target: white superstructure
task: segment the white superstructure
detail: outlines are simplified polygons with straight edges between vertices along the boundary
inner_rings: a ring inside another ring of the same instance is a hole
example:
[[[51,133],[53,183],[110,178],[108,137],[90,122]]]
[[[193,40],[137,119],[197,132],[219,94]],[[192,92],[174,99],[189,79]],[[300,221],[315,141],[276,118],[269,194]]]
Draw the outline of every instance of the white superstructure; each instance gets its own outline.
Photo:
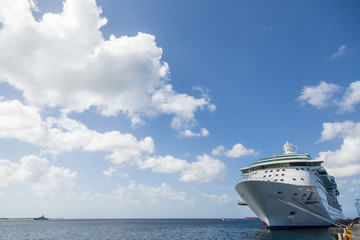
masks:
[[[331,222],[344,218],[342,212],[341,207],[336,199],[339,194],[334,177],[328,175],[325,169],[321,166],[322,161],[314,160],[307,154],[299,154],[294,151],[295,146],[286,141],[284,148],[285,154],[261,159],[250,166],[246,168],[241,168],[243,179],[236,184],[235,189],[244,201],[238,205],[248,205],[251,209],[265,224],[271,228],[318,226],[329,226]]]

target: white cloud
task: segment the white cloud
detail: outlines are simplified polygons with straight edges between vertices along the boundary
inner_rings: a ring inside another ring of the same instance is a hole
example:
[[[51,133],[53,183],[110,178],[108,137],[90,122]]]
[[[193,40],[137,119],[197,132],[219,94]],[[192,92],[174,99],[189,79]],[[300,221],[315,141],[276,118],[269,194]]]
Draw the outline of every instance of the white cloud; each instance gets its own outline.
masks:
[[[49,117],[43,122],[37,108],[24,105],[15,99],[11,101],[0,101],[0,138],[14,138],[41,147],[43,151],[55,154],[61,152],[79,149],[90,152],[101,151],[108,153],[107,158],[115,164],[121,164],[125,162],[131,162],[139,160],[145,155],[154,152],[154,143],[152,137],[146,137],[142,140],[137,140],[132,134],[123,134],[117,131],[101,133],[89,129],[81,123],[75,120],[67,118],[65,114],[59,119]]]
[[[233,204],[235,201],[234,199],[226,194],[219,195],[213,194],[211,194],[203,193],[203,198],[205,198],[205,201],[212,201],[217,203],[221,205]]]
[[[342,98],[339,102],[340,111],[348,111],[352,112],[355,111],[354,105],[360,103],[360,81],[355,81],[350,84]]]
[[[186,198],[186,193],[184,192],[177,192],[172,189],[169,185],[165,183],[161,183],[160,187],[154,187],[148,186],[141,184],[137,185],[136,189],[139,193],[140,195],[145,197],[151,201],[152,202],[157,202],[159,198],[172,200],[179,201],[184,201]]]
[[[74,111],[81,112],[93,106],[97,108],[98,112],[106,116],[121,113],[128,115],[134,125],[144,123],[142,118],[162,114],[170,114],[174,116],[172,126],[178,129],[188,128],[196,122],[194,116],[195,112],[206,107],[211,111],[215,110],[215,106],[211,104],[208,95],[198,98],[183,94],[177,93],[168,82],[169,70],[168,64],[162,61],[162,49],[157,46],[153,35],[140,33],[132,37],[126,36],[116,37],[112,34],[108,41],[103,38],[100,28],[106,24],[107,20],[100,16],[102,12],[94,0],[68,0],[64,1],[63,11],[59,13],[45,13],[40,20],[36,22],[30,10],[36,8],[34,1],[22,0],[3,0],[0,12],[0,20],[2,24],[0,31],[0,80],[5,81],[21,91],[28,102],[41,106],[60,107],[64,112]]]
[[[204,128],[203,127],[199,133],[195,133],[190,130],[189,129],[184,131],[180,133],[180,136],[185,137],[205,137],[209,135],[209,131],[206,129]]]
[[[103,171],[103,174],[107,177],[111,177],[113,175],[118,173],[118,171],[116,167],[112,166],[107,169]]]
[[[190,163],[184,160],[175,158],[175,157],[168,155],[164,157],[152,157],[147,159],[139,164],[140,169],[152,169],[153,172],[170,173],[180,173],[181,175],[179,179],[181,181],[191,181],[208,182],[213,181],[217,179],[222,179],[226,173],[226,169],[224,163],[205,154],[197,157],[197,161]]]
[[[346,55],[346,51],[347,51],[346,45],[342,45],[338,48],[337,52],[336,52],[329,58],[333,60],[334,59],[340,58],[345,56]]]
[[[337,137],[345,138],[349,136],[360,136],[360,123],[355,123],[352,121],[344,121],[344,122],[324,123],[323,124],[323,130],[321,134],[321,141],[325,141],[330,140]]]
[[[360,80],[351,83],[347,88],[341,99],[334,98],[335,93],[340,93],[343,88],[335,84],[327,83],[322,81],[316,86],[305,86],[302,90],[300,95],[297,100],[303,103],[307,103],[316,107],[320,109],[330,105],[335,106],[339,108],[338,112],[340,113],[347,112],[351,112],[355,111],[355,105],[360,103]]]
[[[231,150],[230,150],[227,151],[223,154],[228,157],[235,158],[241,157],[243,156],[254,155],[256,154],[254,150],[253,149],[249,149],[243,146],[242,144],[238,143],[239,144],[234,145]]]
[[[205,154],[204,154],[200,156],[197,156],[197,161],[195,162],[190,163],[187,168],[184,169],[181,174],[180,180],[183,181],[193,181],[208,182],[213,181],[217,179],[221,179],[225,176],[226,172],[226,168],[224,163]]]
[[[316,86],[306,86],[302,88],[301,94],[298,98],[298,101],[312,105],[320,109],[326,107],[329,103],[330,100],[336,92],[337,92],[341,89],[338,85],[330,83],[330,84],[327,83],[322,81]]]
[[[252,155],[256,155],[259,153],[256,153],[253,149],[249,149],[244,146],[240,143],[233,145],[232,149],[226,151],[224,146],[222,145],[217,146],[217,147],[212,150],[212,155],[215,156],[219,156],[223,155],[227,157],[236,158],[238,158],[244,156]]]
[[[161,183],[160,186],[156,187],[151,186],[142,184],[136,184],[134,181],[130,180],[128,186],[119,186],[113,191],[109,194],[105,194],[89,191],[85,191],[78,193],[73,192],[69,192],[67,196],[70,199],[77,199],[83,201],[110,201],[114,202],[131,204],[150,203],[152,204],[157,203],[169,203],[168,200],[182,202],[186,200],[186,193],[181,191],[176,191],[169,185],[165,183]]]
[[[224,153],[225,149],[223,145],[220,145],[218,146],[212,150],[211,154],[214,156],[220,156]]]
[[[26,184],[31,186],[32,191],[34,191],[35,195],[42,197],[45,196],[53,195],[62,189],[68,189],[74,186],[74,181],[77,177],[77,173],[65,168],[58,167],[52,166],[48,166],[50,162],[46,159],[37,157],[37,156],[30,155],[22,157],[19,163],[15,163],[8,160],[2,159],[0,161],[0,187],[6,187],[11,184]]]
[[[151,157],[147,158],[144,162],[143,161],[139,167],[142,169],[152,169],[153,172],[170,173],[175,173],[181,171],[186,168],[187,168],[189,164],[185,160],[179,159],[176,158],[170,155],[168,155],[164,157],[161,156],[157,157]]]
[[[336,137],[340,137],[344,140],[339,150],[332,151],[320,152],[318,159],[323,160],[326,167],[330,174],[334,175],[336,177],[345,177],[357,174],[360,174],[360,164],[359,157],[358,153],[360,152],[360,122],[355,123],[350,121],[344,121],[346,122],[326,123],[323,124],[323,130],[321,140],[322,141],[330,140]]]

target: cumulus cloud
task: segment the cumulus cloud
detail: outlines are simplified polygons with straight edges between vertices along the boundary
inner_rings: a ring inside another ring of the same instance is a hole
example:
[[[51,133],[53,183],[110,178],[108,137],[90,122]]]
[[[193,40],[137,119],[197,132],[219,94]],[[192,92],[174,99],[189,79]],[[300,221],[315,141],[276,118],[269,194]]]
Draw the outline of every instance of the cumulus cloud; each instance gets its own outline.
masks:
[[[84,151],[93,152],[100,151],[108,153],[107,158],[115,164],[121,164],[125,162],[130,162],[137,161],[145,155],[153,152],[154,148],[154,143],[152,137],[146,137],[140,141],[130,134],[123,134],[118,131],[113,131],[102,133],[89,129],[81,123],[75,120],[69,118],[65,115],[58,119],[50,117],[43,121],[39,113],[37,108],[24,105],[16,99],[11,101],[0,101],[0,138],[13,138],[39,146],[43,151],[55,154],[66,151],[70,151],[80,149]]]
[[[325,141],[333,139],[337,137],[344,138],[348,136],[360,136],[360,123],[355,123],[352,121],[344,121],[344,122],[324,123],[323,124],[323,132],[322,130],[320,141]]]
[[[3,0],[0,12],[1,27],[0,32],[0,80],[5,81],[21,91],[27,101],[38,106],[60,107],[64,112],[74,111],[80,112],[94,106],[100,114],[108,116],[123,113],[130,117],[133,125],[142,123],[144,117],[155,116],[159,114],[172,114],[174,118],[171,125],[178,129],[184,129],[196,122],[194,115],[196,111],[206,108],[212,111],[216,108],[205,95],[199,98],[175,92],[169,82],[169,65],[162,60],[162,49],[155,43],[155,36],[139,32],[136,36],[125,36],[117,37],[113,35],[106,41],[99,29],[106,24],[107,20],[101,16],[101,8],[97,6],[95,0],[65,0],[63,6],[63,11],[59,13],[45,13],[39,21],[35,20],[30,9],[36,8],[35,1],[21,0]]]
[[[220,205],[225,205],[232,204],[236,201],[234,199],[226,194],[219,195],[213,194],[202,193],[204,194],[202,195],[205,200],[206,201],[210,201],[215,202]]]
[[[211,154],[214,156],[220,156],[224,153],[225,149],[226,148],[222,145],[220,145],[218,146],[212,150]]]
[[[330,84],[327,83],[322,81],[316,86],[306,86],[302,88],[301,94],[298,98],[298,101],[312,105],[320,109],[325,107],[329,104],[329,100],[333,97],[336,92],[340,91],[341,88],[338,85],[330,83]]]
[[[243,145],[239,143],[231,147],[233,148],[229,150],[224,153],[226,157],[237,158],[243,156],[251,155],[255,155],[255,151],[251,149],[249,149],[243,146]]]
[[[49,160],[32,155],[22,157],[19,163],[12,162],[4,159],[0,159],[0,187],[6,187],[12,184],[26,184],[31,186],[31,190],[36,194],[34,195],[41,197],[54,195],[54,194],[62,189],[68,189],[73,187],[75,179],[77,178],[77,173],[73,171],[61,167],[49,166]]]
[[[233,145],[232,149],[228,150],[225,150],[225,147],[221,145],[218,146],[212,150],[212,155],[215,156],[219,156],[223,155],[227,157],[234,158],[238,158],[243,156],[256,155],[258,154],[255,150],[247,148],[240,143]]]
[[[200,132],[198,133],[193,132],[190,130],[189,129],[184,131],[180,133],[180,136],[185,137],[205,137],[209,135],[209,131],[207,130],[208,129],[202,128]]]
[[[351,112],[355,111],[354,105],[360,103],[360,81],[355,81],[350,84],[342,98],[339,102],[340,111],[347,111]]]
[[[70,199],[77,199],[83,201],[101,201],[99,202],[110,201],[120,203],[134,204],[138,204],[142,203],[144,204],[149,203],[153,204],[162,203],[168,200],[182,202],[186,200],[186,193],[181,191],[176,191],[169,185],[165,183],[161,183],[160,186],[151,186],[142,184],[138,184],[132,180],[129,180],[128,186],[119,186],[113,191],[109,194],[105,194],[89,191],[85,191],[78,193],[73,192],[69,192],[67,196]]]
[[[330,174],[334,175],[336,177],[345,177],[357,174],[360,174],[360,163],[359,159],[360,143],[360,122],[344,121],[346,122],[324,123],[323,128],[322,135],[320,141],[327,141],[335,138],[340,137],[343,141],[340,149],[333,151],[320,152],[318,159],[323,160],[326,167]]]
[[[320,109],[326,107],[330,105],[338,107],[338,112],[340,113],[347,112],[351,112],[355,111],[355,105],[360,104],[360,81],[356,81],[351,83],[346,89],[345,93],[343,94],[341,98],[335,98],[335,94],[342,92],[343,88],[335,84],[330,83],[330,84],[322,81],[316,86],[305,86],[302,90],[300,95],[297,100],[304,104],[306,103],[314,106]]]
[[[141,184],[138,185],[134,188],[138,191],[140,195],[145,197],[148,199],[152,202],[157,202],[159,198],[174,200],[179,201],[184,201],[186,198],[186,193],[184,192],[177,192],[172,189],[169,185],[165,183],[160,183],[162,184],[158,187],[154,187],[148,186]]]
[[[226,169],[224,163],[205,154],[197,157],[197,161],[193,162],[188,162],[184,160],[176,158],[170,155],[157,157],[150,157],[144,161],[139,164],[140,169],[152,169],[153,172],[170,173],[180,173],[179,181],[191,181],[208,182],[213,181],[217,179],[222,179],[226,173]]]

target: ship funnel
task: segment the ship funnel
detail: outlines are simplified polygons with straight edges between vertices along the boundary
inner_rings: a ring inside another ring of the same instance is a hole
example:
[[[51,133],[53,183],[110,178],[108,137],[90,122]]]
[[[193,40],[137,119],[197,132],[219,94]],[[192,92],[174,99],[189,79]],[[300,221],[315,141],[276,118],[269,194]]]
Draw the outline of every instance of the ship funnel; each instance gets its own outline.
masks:
[[[296,146],[292,144],[287,141],[286,142],[283,147],[284,153],[287,154],[291,154],[296,153],[296,150],[294,149],[298,148]]]

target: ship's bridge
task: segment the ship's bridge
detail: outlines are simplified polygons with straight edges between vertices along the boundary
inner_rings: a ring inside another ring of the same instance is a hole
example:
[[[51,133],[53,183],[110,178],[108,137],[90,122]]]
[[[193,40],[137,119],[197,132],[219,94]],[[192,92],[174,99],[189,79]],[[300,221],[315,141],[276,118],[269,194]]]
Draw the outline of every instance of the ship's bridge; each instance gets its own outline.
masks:
[[[242,173],[246,175],[250,172],[262,169],[273,168],[279,168],[296,166],[313,167],[319,167],[323,161],[316,160],[312,160],[309,154],[305,153],[296,153],[295,149],[298,147],[286,141],[283,147],[285,153],[281,155],[275,155],[275,154],[271,157],[264,158],[259,160],[248,167],[240,169]]]
[[[254,171],[262,169],[273,168],[289,167],[296,166],[301,166],[312,167],[321,166],[322,161],[316,160],[312,160],[309,154],[291,153],[292,154],[274,155],[274,156],[261,159],[256,162],[252,164],[248,167],[240,169],[243,173],[244,174],[251,172],[249,171]]]

